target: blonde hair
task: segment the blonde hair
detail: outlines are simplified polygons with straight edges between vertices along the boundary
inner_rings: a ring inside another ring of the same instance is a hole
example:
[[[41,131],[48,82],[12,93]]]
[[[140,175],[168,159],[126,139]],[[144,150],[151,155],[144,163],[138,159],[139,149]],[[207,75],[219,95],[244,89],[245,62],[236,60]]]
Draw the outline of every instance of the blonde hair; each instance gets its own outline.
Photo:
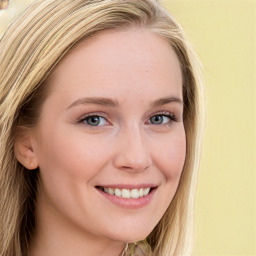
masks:
[[[167,40],[176,53],[179,59],[183,77],[184,119],[184,123],[186,134],[187,148],[185,164],[177,191],[170,205],[158,224],[145,240],[129,246],[124,255],[154,255],[158,256],[177,255],[190,255],[192,250],[193,220],[193,211],[201,135],[201,128],[200,119],[202,106],[201,102],[202,86],[199,71],[199,66],[192,49],[184,36],[181,28],[171,15],[155,0],[40,0],[34,2],[23,14],[14,21],[3,36],[0,42],[0,180],[0,198],[0,256],[27,255],[30,239],[36,224],[34,214],[37,189],[37,172],[26,171],[25,167],[18,163],[14,155],[14,145],[15,131],[22,118],[24,125],[32,125],[36,123],[36,116],[40,110],[40,106],[46,96],[44,92],[45,81],[53,69],[70,50],[84,40],[103,30],[134,26],[144,26]]]

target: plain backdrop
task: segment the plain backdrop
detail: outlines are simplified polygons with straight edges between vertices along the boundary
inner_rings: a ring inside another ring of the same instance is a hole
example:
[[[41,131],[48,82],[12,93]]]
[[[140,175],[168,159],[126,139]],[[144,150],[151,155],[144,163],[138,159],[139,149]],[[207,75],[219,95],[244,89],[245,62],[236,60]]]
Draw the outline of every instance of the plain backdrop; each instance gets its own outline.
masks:
[[[204,65],[204,72],[206,103],[206,123],[201,166],[199,176],[196,205],[196,242],[194,256],[205,255],[222,255],[228,256],[241,255],[245,256],[256,255],[256,154],[255,150],[256,140],[256,131],[255,127],[256,113],[256,84],[256,1],[236,0],[238,1],[224,0],[204,0],[199,1],[193,0],[166,0],[165,3],[170,11],[183,27]]]

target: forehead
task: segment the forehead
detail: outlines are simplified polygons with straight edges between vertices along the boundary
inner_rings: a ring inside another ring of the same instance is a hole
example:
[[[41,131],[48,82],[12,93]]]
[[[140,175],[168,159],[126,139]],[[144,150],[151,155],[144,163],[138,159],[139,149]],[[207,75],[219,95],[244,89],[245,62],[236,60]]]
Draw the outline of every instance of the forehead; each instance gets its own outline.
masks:
[[[182,76],[179,61],[174,51],[168,42],[163,38],[148,29],[144,28],[133,27],[133,28],[106,30],[97,34],[88,40],[86,40],[69,52],[54,70],[49,80],[51,87],[51,91],[62,90],[77,90],[80,94],[84,93],[89,94],[96,90],[100,91],[103,94],[114,93],[113,88],[121,89],[123,87],[128,88],[127,93],[136,86],[136,90],[145,90],[149,87],[152,90],[166,90],[166,87],[175,91],[182,98],[181,88],[182,82]],[[148,86],[154,84],[155,87]]]

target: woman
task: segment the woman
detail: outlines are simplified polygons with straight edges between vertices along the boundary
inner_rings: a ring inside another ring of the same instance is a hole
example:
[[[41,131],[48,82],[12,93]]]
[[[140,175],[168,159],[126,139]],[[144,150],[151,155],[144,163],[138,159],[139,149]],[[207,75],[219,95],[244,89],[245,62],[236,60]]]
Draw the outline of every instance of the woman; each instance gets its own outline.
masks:
[[[198,63],[177,22],[155,0],[97,0],[93,1],[77,0],[39,0],[34,3],[11,25],[1,40],[0,98],[1,178],[1,256],[26,255],[30,256],[51,255],[191,255],[192,221],[200,136],[200,95],[202,90],[198,70]]]

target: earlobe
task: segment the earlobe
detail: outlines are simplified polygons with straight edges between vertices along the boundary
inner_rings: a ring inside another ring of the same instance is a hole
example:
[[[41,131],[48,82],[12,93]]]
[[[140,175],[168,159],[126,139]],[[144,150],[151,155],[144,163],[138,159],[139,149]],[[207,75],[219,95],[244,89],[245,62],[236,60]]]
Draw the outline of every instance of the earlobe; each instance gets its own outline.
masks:
[[[15,137],[14,148],[14,153],[17,160],[27,169],[32,170],[37,168],[38,167],[38,163],[37,158],[32,145],[31,141],[31,137],[27,134],[28,135],[22,134],[20,134]]]

